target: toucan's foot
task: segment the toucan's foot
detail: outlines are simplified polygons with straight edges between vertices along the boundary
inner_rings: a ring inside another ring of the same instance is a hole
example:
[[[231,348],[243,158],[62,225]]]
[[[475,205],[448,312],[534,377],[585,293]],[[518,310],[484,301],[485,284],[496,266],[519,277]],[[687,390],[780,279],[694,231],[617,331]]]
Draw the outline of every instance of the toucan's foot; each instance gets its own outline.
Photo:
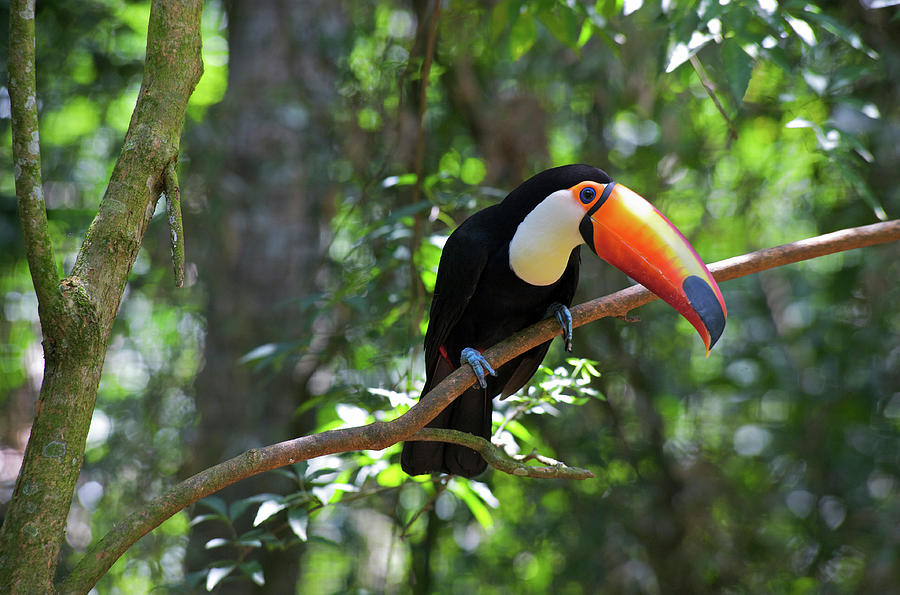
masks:
[[[482,388],[487,388],[485,373],[496,376],[496,372],[478,350],[469,347],[462,349],[460,358],[461,362],[468,363],[472,368]]]
[[[554,314],[562,329],[562,334],[566,352],[572,352],[573,322],[571,313],[567,307],[561,303],[555,302],[548,308],[547,315]]]

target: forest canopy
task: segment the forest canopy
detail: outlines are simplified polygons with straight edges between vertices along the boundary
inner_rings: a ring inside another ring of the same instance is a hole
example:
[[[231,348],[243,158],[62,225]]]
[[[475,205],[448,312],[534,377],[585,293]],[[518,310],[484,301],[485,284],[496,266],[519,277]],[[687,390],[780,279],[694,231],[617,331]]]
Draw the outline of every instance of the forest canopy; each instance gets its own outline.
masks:
[[[186,478],[251,449],[318,432],[397,419],[418,400],[424,381],[423,340],[442,247],[458,224],[540,170],[569,163],[591,163],[647,198],[679,228],[707,263],[820,234],[900,218],[900,14],[895,2],[704,1],[390,0],[376,2],[228,3],[215,0],[196,7],[202,71],[182,110],[183,130],[157,145],[176,150],[155,184],[137,244],[113,309],[81,467],[71,497],[55,579],[63,582],[113,527]],[[721,283],[730,318],[723,337],[708,357],[690,324],[660,302],[641,307],[628,319],[607,318],[576,328],[572,355],[556,340],[533,380],[515,396],[494,403],[494,442],[511,455],[540,454],[593,472],[585,481],[526,479],[491,469],[477,478],[407,476],[400,468],[400,444],[315,458],[243,480],[178,512],[129,548],[97,583],[96,592],[345,592],[439,593],[898,592],[900,567],[900,247],[888,244],[818,258]],[[180,30],[154,28],[150,1],[47,1],[33,8],[39,174],[58,280],[80,269],[102,198],[110,195],[127,151],[154,56],[190,62],[147,39],[179,39]],[[15,198],[21,173],[14,150],[16,26],[25,16],[6,5],[0,13],[12,40],[1,48],[0,127],[0,304],[0,499],[6,516],[45,378],[42,342],[49,332],[28,261],[31,240]],[[598,259],[585,255],[576,303],[613,293],[631,281]],[[174,284],[169,210],[176,187],[183,215],[183,288]]]

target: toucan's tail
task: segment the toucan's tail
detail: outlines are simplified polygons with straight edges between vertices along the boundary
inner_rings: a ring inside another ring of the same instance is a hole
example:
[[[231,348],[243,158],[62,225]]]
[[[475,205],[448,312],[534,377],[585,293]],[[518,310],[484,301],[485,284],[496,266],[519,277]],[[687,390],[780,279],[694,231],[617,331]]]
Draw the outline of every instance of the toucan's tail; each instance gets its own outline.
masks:
[[[448,443],[436,442],[413,441],[404,443],[401,458],[401,466],[408,475],[416,475],[440,472],[469,477],[477,476],[486,469],[487,464],[480,454],[470,448]],[[426,426],[430,427],[454,429],[490,439],[492,404],[486,390],[476,384],[461,395]]]

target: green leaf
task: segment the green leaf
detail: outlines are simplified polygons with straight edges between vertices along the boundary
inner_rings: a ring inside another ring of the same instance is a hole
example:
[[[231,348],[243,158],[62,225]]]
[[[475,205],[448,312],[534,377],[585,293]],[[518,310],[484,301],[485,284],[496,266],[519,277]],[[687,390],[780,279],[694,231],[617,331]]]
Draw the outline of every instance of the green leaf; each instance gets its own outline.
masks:
[[[493,40],[497,40],[506,30],[513,18],[520,12],[521,2],[517,0],[505,0],[496,4],[491,11],[490,28],[490,33]]]
[[[403,175],[386,177],[382,182],[382,188],[389,188],[395,186],[406,186],[415,184],[417,178],[415,173],[408,173]]]
[[[808,120],[801,118],[795,118],[784,125],[785,127],[790,129],[799,128],[818,128],[814,123]]]
[[[340,500],[341,495],[346,492],[354,492],[359,491],[357,487],[351,484],[341,483],[332,483],[325,485],[312,488],[313,495],[325,506],[333,501],[336,502]]]
[[[461,164],[461,158],[459,152],[454,149],[450,149],[441,156],[439,163],[439,171],[443,174],[454,177],[459,175]]]
[[[236,545],[244,547],[257,548],[262,547],[262,542],[260,538],[254,537],[243,536],[236,541]]]
[[[601,375],[600,371],[596,369],[597,361],[585,358],[566,358],[566,363],[573,367],[572,376],[581,376],[582,378],[591,377],[600,377]]]
[[[509,48],[513,60],[519,60],[532,47],[536,40],[537,30],[534,19],[529,13],[525,12],[519,14],[510,31]]]
[[[280,511],[284,509],[287,506],[280,500],[271,499],[263,502],[259,507],[253,522],[254,527],[258,526],[266,520]]]
[[[505,427],[513,436],[522,441],[530,443],[535,441],[533,434],[526,429],[521,423],[515,420],[511,420]]]
[[[211,591],[234,570],[235,566],[230,564],[229,566],[219,567],[214,567],[209,569],[206,580],[206,590]]]
[[[598,0],[596,4],[596,10],[602,13],[603,17],[608,20],[619,14],[623,8],[623,4],[622,0]]]
[[[808,46],[812,47],[817,44],[815,33],[809,23],[802,19],[794,17],[788,14],[784,14],[784,18],[785,20],[797,36]]]
[[[377,479],[378,484],[387,487],[395,487],[400,485],[406,481],[406,477],[399,464],[392,464],[378,474]]]
[[[475,519],[486,529],[490,529],[494,522],[489,509],[482,498],[473,488],[472,483],[478,483],[467,480],[453,479],[448,486],[448,489],[462,501],[466,504]]]
[[[279,475],[293,481],[293,482],[300,483],[301,477],[298,475],[295,467],[289,467],[285,468],[280,468],[269,471],[274,474]]]
[[[859,51],[865,53],[870,59],[878,59],[879,55],[862,41],[859,35],[840,21],[826,14],[804,10],[802,14],[804,18],[808,21],[814,22],[842,41]]]
[[[460,179],[465,183],[469,185],[476,185],[483,181],[486,175],[486,167],[483,161],[477,158],[466,158],[462,165],[460,173]]]
[[[672,40],[669,47],[665,72],[670,73],[686,62],[711,41],[715,38],[713,36],[699,31],[693,31],[691,38],[688,42]]]
[[[264,573],[261,565],[258,561],[254,560],[253,561],[247,562],[240,565],[240,569],[242,573],[250,578],[253,582],[259,586],[264,586],[265,582]]]
[[[742,49],[738,43],[732,40],[726,40],[723,44],[722,57],[728,82],[728,86],[737,107],[741,104],[751,78],[754,64],[752,58]]]
[[[250,499],[256,497],[251,497],[234,501],[229,506],[229,518],[231,521],[235,521],[245,513],[252,504],[255,504],[256,500]]]
[[[581,27],[580,32],[576,44],[577,48],[582,48],[590,39],[593,35],[594,28],[590,20],[586,19],[583,23]]]
[[[229,518],[227,505],[223,499],[215,496],[210,496],[198,501],[198,504],[202,505],[212,510],[220,516],[224,518]]]
[[[225,546],[231,542],[229,540],[219,537],[208,540],[204,546],[207,550]]]
[[[197,515],[191,518],[190,522],[190,526],[194,526],[209,520],[222,520],[227,521],[227,517],[221,515],[215,514],[200,514],[202,515]]]
[[[837,158],[832,160],[849,184],[870,208],[877,219],[884,222],[888,217],[879,197],[872,191],[866,180],[847,164],[845,159]]]
[[[293,533],[302,541],[307,541],[307,536],[308,522],[309,520],[307,511],[302,508],[293,508],[288,511],[288,523]]]
[[[579,50],[580,31],[578,17],[572,9],[556,4],[549,9],[541,10],[538,14],[538,19],[557,39],[576,52]]]

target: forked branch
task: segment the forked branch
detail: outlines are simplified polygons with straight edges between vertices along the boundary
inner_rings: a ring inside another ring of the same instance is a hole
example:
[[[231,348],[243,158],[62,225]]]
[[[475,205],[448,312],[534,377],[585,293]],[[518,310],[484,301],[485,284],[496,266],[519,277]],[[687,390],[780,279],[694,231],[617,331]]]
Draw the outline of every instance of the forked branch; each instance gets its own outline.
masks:
[[[533,452],[531,454],[512,458],[505,453],[503,449],[495,445],[491,441],[484,438],[460,431],[440,428],[426,428],[421,429],[405,440],[447,442],[468,447],[479,452],[488,464],[498,470],[515,476],[546,479],[554,478],[583,480],[595,477],[590,470],[574,467],[570,467],[559,461],[553,460]],[[543,466],[533,466],[525,463],[530,460],[537,460]]]
[[[25,250],[39,305],[42,310],[41,321],[49,319],[44,313],[58,301],[60,281],[48,228],[41,176],[40,142],[38,124],[38,107],[35,78],[35,8],[33,0],[16,0],[9,6],[10,32],[9,59],[9,88],[15,185],[19,215],[22,225]]]

